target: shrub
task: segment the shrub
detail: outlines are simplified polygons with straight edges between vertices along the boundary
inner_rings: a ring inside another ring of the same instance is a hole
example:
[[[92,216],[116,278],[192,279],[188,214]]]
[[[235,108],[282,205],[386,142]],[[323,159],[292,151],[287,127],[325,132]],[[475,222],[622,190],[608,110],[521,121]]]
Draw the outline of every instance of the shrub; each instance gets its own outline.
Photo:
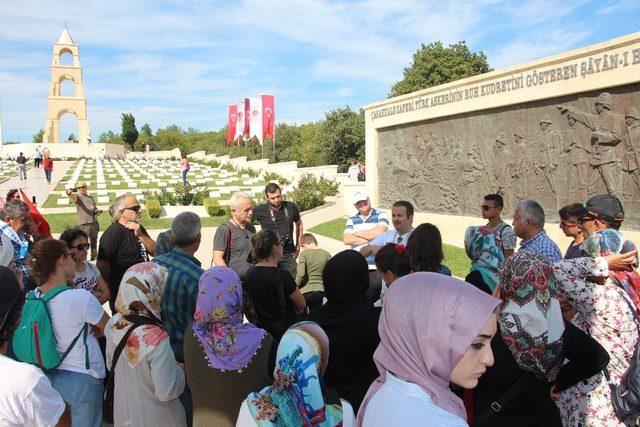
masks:
[[[222,216],[226,214],[226,210],[220,206],[219,202],[215,198],[206,197],[203,201],[203,205],[205,209],[210,217],[217,216]]]
[[[195,206],[203,205],[204,198],[208,196],[208,192],[206,189],[198,190],[193,187],[180,184],[176,186],[173,191],[169,191],[165,188],[155,192],[145,191],[143,195],[145,199],[157,199],[162,206],[180,206],[197,205]]]
[[[242,168],[237,170],[238,175],[246,174],[253,178],[257,177],[260,175],[260,171],[250,168]]]
[[[267,172],[264,177],[264,179],[268,182],[272,182],[276,181],[281,185],[287,185],[291,184],[292,181],[279,174],[275,172]]]
[[[230,163],[225,163],[221,165],[220,164],[220,168],[226,170],[230,172],[234,172],[236,171],[236,167],[235,167]]]
[[[147,199],[145,203],[150,218],[159,218],[161,213],[161,205],[159,200],[155,199]]]
[[[299,179],[297,187],[293,192],[289,193],[288,198],[295,203],[300,211],[305,211],[324,204],[325,197],[337,194],[338,189],[338,185],[336,181],[327,179],[323,177],[317,178],[311,174],[304,174]]]
[[[298,187],[292,192],[288,194],[287,198],[293,201],[301,212],[308,210],[321,205],[324,203],[324,196],[317,191],[309,190],[304,188]]]

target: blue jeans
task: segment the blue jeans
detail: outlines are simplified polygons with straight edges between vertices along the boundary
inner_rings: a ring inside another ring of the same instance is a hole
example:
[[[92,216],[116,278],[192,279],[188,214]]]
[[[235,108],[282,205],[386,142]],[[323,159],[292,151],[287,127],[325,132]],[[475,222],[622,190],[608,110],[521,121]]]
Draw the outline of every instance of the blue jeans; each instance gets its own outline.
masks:
[[[73,427],[101,427],[103,415],[102,411],[104,387],[102,379],[97,379],[87,374],[57,369],[48,373],[47,375],[54,389],[58,391],[65,402],[70,408]]]
[[[186,185],[188,185],[187,176],[188,170],[183,170],[182,173],[183,184]]]
[[[51,181],[51,179],[52,171],[49,171],[45,170],[45,176],[48,183],[52,182]]]

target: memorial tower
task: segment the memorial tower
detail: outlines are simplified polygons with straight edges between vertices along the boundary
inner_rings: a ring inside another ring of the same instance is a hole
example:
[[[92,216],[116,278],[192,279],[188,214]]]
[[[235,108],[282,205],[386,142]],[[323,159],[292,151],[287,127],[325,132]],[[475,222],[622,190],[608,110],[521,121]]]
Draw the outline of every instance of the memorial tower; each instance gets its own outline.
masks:
[[[60,143],[60,118],[67,113],[75,114],[77,120],[78,142],[87,144],[90,134],[90,130],[87,117],[87,104],[84,92],[82,77],[82,70],[79,60],[79,47],[72,39],[65,24],[59,40],[53,44],[53,58],[51,68],[51,78],[48,98],[47,119],[43,139],[43,143]],[[65,80],[72,81],[73,92],[71,96],[63,96],[62,87]],[[66,54],[72,55],[73,60],[71,65],[63,65],[62,57]]]

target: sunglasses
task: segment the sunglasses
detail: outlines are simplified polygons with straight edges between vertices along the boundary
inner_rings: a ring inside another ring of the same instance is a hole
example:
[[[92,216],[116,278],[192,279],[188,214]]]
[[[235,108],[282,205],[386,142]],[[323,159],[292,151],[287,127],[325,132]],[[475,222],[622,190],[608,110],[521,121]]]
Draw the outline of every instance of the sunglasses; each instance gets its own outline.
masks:
[[[89,248],[90,247],[90,243],[85,243],[83,244],[79,244],[75,246],[70,246],[69,249],[75,249],[79,251],[81,251]]]
[[[561,220],[560,227],[561,228],[565,228],[574,227],[580,225],[577,223],[573,223],[562,221]]]
[[[590,217],[581,217],[580,219],[579,217],[577,221],[579,225],[581,225],[585,223],[585,222],[594,221],[596,220],[596,218]]]
[[[141,206],[139,205],[134,205],[136,206],[126,207],[122,210],[130,210],[135,212],[139,212],[141,210]]]
[[[488,211],[494,208],[496,208],[495,206],[481,205],[481,209],[484,211]]]

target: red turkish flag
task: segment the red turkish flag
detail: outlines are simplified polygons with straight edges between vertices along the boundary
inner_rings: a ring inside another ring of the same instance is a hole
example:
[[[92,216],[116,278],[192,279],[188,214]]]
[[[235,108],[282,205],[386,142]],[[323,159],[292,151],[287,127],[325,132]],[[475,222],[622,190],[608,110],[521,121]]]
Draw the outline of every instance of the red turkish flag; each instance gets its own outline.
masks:
[[[244,109],[245,107],[245,118],[243,136],[246,140],[248,140],[250,135],[250,121],[251,113],[250,102],[249,98],[245,98]]]
[[[40,235],[52,237],[50,227],[48,223],[43,216],[39,212],[35,206],[29,199],[29,198],[21,188],[20,191],[23,200],[29,208],[30,215],[37,228]]]
[[[228,114],[228,127],[227,142],[226,140],[227,145],[231,145],[235,138],[237,118],[237,105],[229,105]]]
[[[273,143],[275,135],[275,99],[274,95],[262,95],[262,118],[263,138],[269,138]]]

